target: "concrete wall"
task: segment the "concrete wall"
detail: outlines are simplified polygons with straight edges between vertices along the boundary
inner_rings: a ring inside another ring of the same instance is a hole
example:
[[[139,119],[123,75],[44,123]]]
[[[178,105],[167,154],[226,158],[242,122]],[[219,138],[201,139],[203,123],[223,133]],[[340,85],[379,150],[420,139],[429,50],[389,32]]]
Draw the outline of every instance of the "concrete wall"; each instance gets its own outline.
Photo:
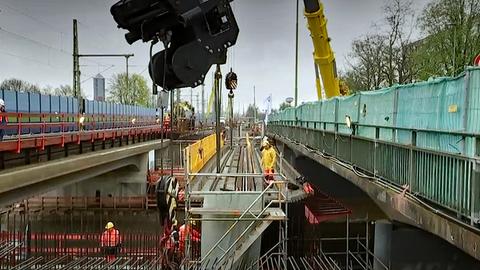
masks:
[[[111,172],[80,182],[67,186],[47,194],[44,196],[80,196],[95,197],[100,192],[99,196],[142,196],[146,194],[146,186],[148,167],[148,153],[137,155],[139,167],[131,166],[124,167]]]
[[[241,209],[246,209],[258,196],[258,194],[247,195],[245,194],[240,195],[236,194],[227,193],[220,195],[205,195],[203,209],[215,209],[230,210],[235,209],[241,213]],[[202,221],[202,231],[201,252],[203,258],[207,253],[224,234],[234,222],[232,221]],[[240,221],[226,237],[222,241],[219,246],[226,250],[233,244],[237,237],[241,235],[251,222],[252,221]],[[260,253],[260,247],[261,241],[258,239],[243,256],[246,262],[258,260]],[[220,249],[216,248],[208,257],[210,263],[209,266],[211,266],[213,261],[223,255],[223,253]],[[262,210],[262,202],[260,199],[251,210],[254,212]],[[204,215],[205,218],[225,217],[225,215]],[[248,237],[250,233],[248,233],[243,236],[242,240],[244,240]],[[233,255],[233,252],[229,253]]]

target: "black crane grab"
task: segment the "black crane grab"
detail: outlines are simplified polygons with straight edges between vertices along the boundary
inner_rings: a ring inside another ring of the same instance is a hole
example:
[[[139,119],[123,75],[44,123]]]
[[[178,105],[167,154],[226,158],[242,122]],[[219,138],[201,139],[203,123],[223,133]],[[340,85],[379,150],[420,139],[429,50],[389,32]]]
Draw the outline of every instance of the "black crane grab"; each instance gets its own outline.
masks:
[[[165,45],[166,50],[161,51],[152,56],[149,66],[150,76],[156,84],[168,90],[176,88],[189,87],[195,87],[202,84],[208,71],[213,64],[222,64],[226,63],[227,49],[235,44],[239,33],[239,29],[230,5],[231,0],[211,0],[207,1],[189,0],[123,0],[118,2],[111,7],[111,13],[119,27],[129,31],[124,35],[129,45],[139,40],[145,42],[161,40]]]

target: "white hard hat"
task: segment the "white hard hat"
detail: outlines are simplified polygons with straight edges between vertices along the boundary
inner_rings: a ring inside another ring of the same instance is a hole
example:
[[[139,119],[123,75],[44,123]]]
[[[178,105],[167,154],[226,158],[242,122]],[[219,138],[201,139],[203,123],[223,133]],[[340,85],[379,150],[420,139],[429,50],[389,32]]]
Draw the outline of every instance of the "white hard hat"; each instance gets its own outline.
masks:
[[[265,136],[262,140],[262,146],[264,146],[264,147],[268,145],[269,145],[268,137]]]
[[[262,144],[268,142],[268,137],[266,136],[264,136],[262,140]]]
[[[5,103],[3,99],[0,99],[0,106],[5,106]]]

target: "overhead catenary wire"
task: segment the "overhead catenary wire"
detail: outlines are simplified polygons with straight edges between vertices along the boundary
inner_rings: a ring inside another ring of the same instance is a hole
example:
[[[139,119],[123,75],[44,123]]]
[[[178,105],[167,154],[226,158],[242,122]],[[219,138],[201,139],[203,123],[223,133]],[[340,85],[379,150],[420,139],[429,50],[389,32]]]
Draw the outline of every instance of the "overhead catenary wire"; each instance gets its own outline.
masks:
[[[40,65],[44,65],[52,68],[58,71],[62,71],[66,74],[71,74],[65,69],[69,67],[64,66],[56,66],[51,64],[47,62],[41,61],[37,59],[32,58],[21,55],[16,54],[6,51],[0,50],[0,53],[13,57],[29,61],[33,63],[36,63]]]
[[[63,48],[58,48],[42,42],[23,35],[18,33],[13,32],[2,27],[0,27],[0,32],[2,32],[14,37],[27,41],[31,43],[57,52],[65,55],[66,56],[71,57],[71,52],[68,52],[62,49]],[[102,63],[93,60],[87,59],[85,61],[97,64],[98,65],[102,65]]]
[[[101,74],[113,68],[115,66],[113,65],[110,66],[104,69],[93,75],[88,76],[88,78],[83,80],[82,82],[81,80],[81,84],[82,84],[87,81],[95,77],[96,75]]]

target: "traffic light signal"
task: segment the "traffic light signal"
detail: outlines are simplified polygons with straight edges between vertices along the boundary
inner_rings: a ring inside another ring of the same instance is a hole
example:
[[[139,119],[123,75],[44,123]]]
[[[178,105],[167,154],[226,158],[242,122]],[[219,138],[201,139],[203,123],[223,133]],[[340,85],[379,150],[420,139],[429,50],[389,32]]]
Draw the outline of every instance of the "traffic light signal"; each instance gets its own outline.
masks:
[[[111,7],[111,12],[119,27],[129,31],[125,36],[127,43],[131,44],[141,39],[144,42],[161,40],[167,45],[165,49],[152,56],[149,66],[149,73],[154,82],[165,89],[171,89],[185,87],[195,87],[202,84],[208,71],[213,64],[222,64],[226,62],[227,49],[235,44],[238,36],[239,30],[230,5],[230,0],[211,0],[207,1],[189,0],[123,0],[118,2]]]

